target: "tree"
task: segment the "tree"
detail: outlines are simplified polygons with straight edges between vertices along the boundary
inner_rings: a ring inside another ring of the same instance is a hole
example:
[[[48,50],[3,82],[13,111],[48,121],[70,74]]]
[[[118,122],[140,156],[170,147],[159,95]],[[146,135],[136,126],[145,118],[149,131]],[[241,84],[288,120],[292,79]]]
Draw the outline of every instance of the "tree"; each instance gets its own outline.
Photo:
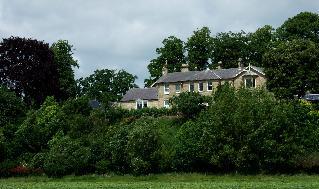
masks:
[[[101,70],[96,70],[93,74],[86,78],[81,78],[77,81],[78,83],[78,96],[85,95],[91,97],[89,98],[94,98],[103,102],[107,102],[116,101],[120,100],[123,95],[128,90],[134,87],[138,87],[134,83],[137,77],[123,70],[118,71],[114,70],[103,69]]]
[[[30,39],[15,37],[12,37],[5,39],[0,43],[0,83],[14,91],[18,96],[23,98],[28,105],[32,104],[33,102],[37,105],[41,104],[47,96],[54,96],[58,98],[60,93],[59,87],[58,70],[57,66],[53,60],[53,54],[48,44],[41,41]]]
[[[283,41],[295,39],[297,38],[308,39],[314,42],[319,43],[319,15],[316,13],[306,12],[302,12],[287,20],[277,29],[276,33],[279,40]]]
[[[319,93],[319,85],[318,81],[319,75],[319,54],[318,45],[312,41],[301,39],[295,39],[291,41],[280,42],[277,46],[266,53],[263,59],[263,63],[266,67],[265,68],[265,73],[267,77],[267,88],[276,94],[276,96],[283,98],[292,98],[294,95],[303,96],[307,91],[315,93]]]
[[[151,75],[149,79],[145,79],[144,84],[145,82],[145,86],[149,86],[155,82],[156,80],[162,76],[162,70],[165,64],[167,63],[166,67],[167,65],[168,72],[179,72],[183,63],[186,63],[185,58],[184,42],[176,37],[172,36],[171,36],[167,38],[162,41],[163,47],[157,48],[156,51],[157,55],[158,53],[158,57],[152,60],[148,66],[148,68],[150,75]]]
[[[72,50],[73,46],[69,44],[67,40],[58,40],[57,42],[52,44],[53,45],[49,48],[53,51],[54,55],[54,63],[57,65],[58,69],[60,88],[61,94],[61,98],[65,100],[71,97],[75,97],[76,93],[76,82],[74,78],[74,72],[72,68],[77,67],[79,67],[77,60],[74,59]]]
[[[9,91],[6,87],[2,87],[0,84],[0,128],[7,124],[16,122],[17,120],[25,115],[25,106],[21,99],[16,96],[14,92]]]
[[[170,101],[172,105],[173,110],[175,110],[183,115],[184,117],[189,118],[194,118],[206,107],[204,103],[208,103],[210,101],[209,96],[205,96],[198,94],[200,93],[188,92],[182,92],[179,96],[175,96],[170,99]]]
[[[262,66],[262,56],[269,50],[270,50],[273,45],[273,43],[274,33],[273,35],[274,30],[271,26],[267,25],[263,26],[265,27],[259,28],[253,33],[248,34],[247,38],[248,38],[249,43],[248,44],[249,53],[248,58],[249,56],[249,62],[256,66]]]
[[[237,67],[238,65],[238,58],[242,58],[243,62],[247,62],[248,58],[249,51],[248,50],[248,39],[246,33],[242,31],[238,33],[229,32],[227,33],[218,33],[214,39],[213,40],[213,49],[211,57],[213,62],[211,66],[212,67],[216,67],[218,62],[221,61],[222,63],[222,67],[225,68],[230,68]]]
[[[190,70],[203,70],[207,68],[209,64],[209,59],[211,55],[212,47],[212,39],[210,35],[210,31],[208,27],[204,27],[200,29],[195,31],[194,31],[193,35],[190,38],[189,37],[185,47],[188,53],[187,57]]]

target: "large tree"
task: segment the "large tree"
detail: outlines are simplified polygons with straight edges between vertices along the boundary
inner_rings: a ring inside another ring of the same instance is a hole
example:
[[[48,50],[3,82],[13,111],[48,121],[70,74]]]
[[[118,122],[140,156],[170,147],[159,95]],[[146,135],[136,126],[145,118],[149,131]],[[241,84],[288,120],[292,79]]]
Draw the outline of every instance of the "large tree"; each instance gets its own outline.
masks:
[[[54,55],[54,62],[58,67],[59,81],[60,85],[61,97],[62,99],[66,99],[71,97],[75,97],[76,93],[76,82],[74,78],[74,72],[72,68],[77,67],[79,67],[77,60],[74,59],[72,49],[73,51],[73,46],[69,44],[67,40],[58,40],[57,42],[52,44],[51,49],[53,51]]]
[[[215,38],[214,36],[213,43],[213,48],[211,56],[213,62],[211,66],[212,67],[216,67],[218,62],[221,61],[222,63],[222,67],[224,68],[228,68],[237,67],[238,63],[238,59],[241,58],[245,63],[249,59],[248,54],[249,54],[248,47],[248,40],[247,36],[245,32],[242,31],[238,33],[229,32],[225,33],[218,33]]]
[[[263,26],[265,27],[259,28],[253,33],[249,33],[247,37],[249,42],[248,45],[248,49],[249,53],[248,56],[249,62],[256,66],[263,66],[262,63],[262,58],[265,53],[270,50],[273,45],[274,37],[274,30],[271,26],[267,25]]]
[[[284,41],[280,43],[275,47],[265,54],[263,60],[263,64],[268,66],[265,67],[265,71],[267,78],[267,88],[271,91],[275,93],[278,97],[287,98],[291,98],[295,95],[301,96],[305,94],[307,91],[315,93],[319,93],[319,84],[318,80],[319,76],[319,53],[318,44],[315,43],[309,40],[301,39],[294,39],[291,41]]]
[[[78,83],[78,96],[86,95],[93,99],[93,98],[99,100],[103,102],[117,101],[121,99],[125,92],[131,88],[136,87],[135,80],[137,77],[123,70],[118,71],[114,70],[103,69],[101,70],[97,70],[91,75],[85,78],[81,78],[77,81]]]
[[[150,74],[150,78],[149,79],[145,79],[144,84],[145,82],[145,86],[149,86],[155,82],[156,80],[162,76],[162,70],[165,64],[167,63],[166,67],[167,65],[168,72],[179,72],[181,69],[181,64],[186,63],[185,58],[184,51],[185,53],[184,46],[184,42],[176,37],[175,36],[171,36],[165,39],[162,41],[163,47],[157,48],[156,51],[158,57],[152,60],[151,61],[149,65],[147,66]]]
[[[308,39],[317,43],[319,43],[319,16],[317,13],[305,12],[301,12],[295,16],[285,21],[276,31],[278,39],[282,41],[283,40],[290,40],[298,38],[307,39]]]
[[[60,93],[57,66],[53,60],[53,54],[48,44],[38,40],[16,37],[12,37],[5,39],[0,43],[0,84],[5,86],[16,92],[16,94],[24,99],[27,104],[41,104],[47,96],[55,96],[59,98]]]
[[[207,68],[209,64],[209,60],[211,56],[212,46],[212,39],[210,35],[210,31],[208,27],[203,27],[203,28],[196,30],[193,34],[188,40],[185,47],[188,53],[188,54],[187,58],[190,70],[203,70]]]

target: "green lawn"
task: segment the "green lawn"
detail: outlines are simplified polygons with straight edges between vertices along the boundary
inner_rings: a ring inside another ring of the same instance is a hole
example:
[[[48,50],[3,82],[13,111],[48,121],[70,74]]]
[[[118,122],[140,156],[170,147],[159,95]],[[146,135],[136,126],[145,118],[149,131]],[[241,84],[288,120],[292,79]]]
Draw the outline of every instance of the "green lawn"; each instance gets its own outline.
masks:
[[[47,189],[51,188],[58,189],[100,189],[104,188],[111,189],[120,189],[124,188],[135,189],[141,189],[145,188],[154,189],[162,188],[173,189],[181,188],[200,189],[208,188],[229,189],[249,188],[254,189],[294,189],[315,188],[319,188],[319,175],[314,175],[310,176],[306,175],[284,176],[285,175],[273,176],[260,175],[254,176],[228,175],[223,176],[196,174],[164,174],[160,175],[154,175],[137,177],[129,176],[86,176],[76,177],[72,176],[61,179],[53,179],[45,177],[30,177],[16,178],[0,179],[0,188],[13,189]]]

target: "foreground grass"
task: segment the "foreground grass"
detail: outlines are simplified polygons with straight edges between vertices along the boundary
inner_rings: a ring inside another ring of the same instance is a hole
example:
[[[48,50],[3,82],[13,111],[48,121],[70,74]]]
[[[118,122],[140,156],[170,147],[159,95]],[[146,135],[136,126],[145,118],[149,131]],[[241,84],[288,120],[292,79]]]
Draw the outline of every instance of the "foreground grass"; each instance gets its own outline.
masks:
[[[104,188],[111,189],[121,189],[125,188],[130,189],[157,189],[161,188],[168,189],[187,189],[185,188],[196,189],[212,188],[223,189],[289,189],[319,188],[319,175],[300,175],[290,176],[280,175],[276,176],[260,175],[253,176],[231,175],[227,175],[219,176],[215,175],[193,174],[164,174],[160,175],[153,175],[137,177],[129,176],[83,176],[77,177],[71,176],[60,179],[55,179],[44,177],[28,177],[16,178],[0,179],[0,188],[11,189],[81,189],[100,189]]]

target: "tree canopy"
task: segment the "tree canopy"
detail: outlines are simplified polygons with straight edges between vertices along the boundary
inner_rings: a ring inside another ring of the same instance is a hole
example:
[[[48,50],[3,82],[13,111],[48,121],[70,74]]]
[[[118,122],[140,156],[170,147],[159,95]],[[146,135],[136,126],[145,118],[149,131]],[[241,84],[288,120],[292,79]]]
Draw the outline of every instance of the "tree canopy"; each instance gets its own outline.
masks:
[[[54,96],[58,98],[60,94],[58,72],[58,68],[53,59],[54,55],[50,49],[48,44],[38,40],[16,37],[12,37],[5,39],[0,43],[0,84],[5,86],[14,91],[18,96],[23,98],[27,104],[34,104],[38,105],[42,103],[47,96]]]
[[[213,65],[210,66],[212,67],[216,67],[218,62],[221,61],[222,63],[222,67],[225,68],[230,68],[237,67],[238,63],[238,59],[241,58],[243,59],[243,62],[247,62],[248,58],[249,60],[248,53],[248,37],[247,37],[245,32],[242,31],[238,33],[229,32],[225,33],[219,33],[213,38],[214,46],[213,44],[213,49],[211,57],[213,61]]]
[[[152,84],[159,78],[162,76],[162,70],[165,64],[167,64],[166,66],[168,70],[168,72],[179,72],[183,63],[186,63],[184,52],[185,52],[184,46],[184,42],[176,37],[174,36],[170,36],[162,41],[163,47],[158,48],[157,47],[156,52],[158,56],[157,58],[153,59],[147,67],[149,71],[150,75],[150,78],[145,80],[144,82],[146,86],[150,86]]]
[[[302,39],[294,39],[291,41],[284,41],[279,44],[264,55],[263,64],[266,65],[265,70],[266,75],[268,79],[267,82],[267,88],[275,93],[279,97],[288,98],[292,98],[294,95],[303,96],[307,91],[315,93],[319,93],[319,85],[318,81],[319,75],[319,54],[318,45],[310,40]]]
[[[188,53],[187,58],[190,70],[203,70],[207,68],[209,64],[209,60],[211,56],[212,46],[212,39],[210,35],[210,29],[207,27],[203,27],[203,28],[196,30],[191,37],[187,39],[186,45],[185,47]]]
[[[53,43],[51,47],[49,48],[53,51],[54,55],[54,63],[57,65],[58,69],[59,80],[60,88],[61,93],[60,96],[64,100],[71,97],[75,97],[76,93],[76,82],[74,78],[74,72],[72,68],[79,67],[77,60],[74,59],[72,49],[73,51],[73,46],[69,44],[70,43],[66,40],[58,40],[57,42]]]
[[[134,80],[138,78],[123,70],[116,71],[116,70],[103,69],[94,71],[94,73],[89,76],[85,78],[81,78],[77,80],[78,84],[78,96],[86,95],[92,98],[99,100],[103,102],[117,101],[121,99],[121,98],[129,88],[137,87]]]
[[[317,13],[305,12],[301,12],[295,16],[285,21],[276,31],[278,39],[282,41],[295,39],[297,38],[308,39],[314,42],[319,43],[319,16]]]

